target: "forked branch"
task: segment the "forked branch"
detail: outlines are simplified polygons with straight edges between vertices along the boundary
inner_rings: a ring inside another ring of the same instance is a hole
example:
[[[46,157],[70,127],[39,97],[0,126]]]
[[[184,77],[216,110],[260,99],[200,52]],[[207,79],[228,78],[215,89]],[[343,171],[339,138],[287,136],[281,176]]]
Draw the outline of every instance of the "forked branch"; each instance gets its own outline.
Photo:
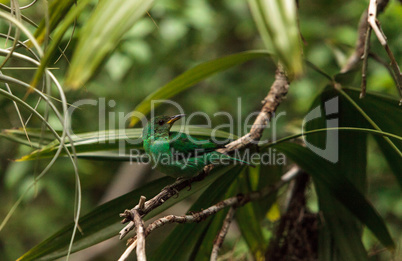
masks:
[[[231,207],[233,214],[225,219],[232,219],[234,212],[234,208],[240,207],[248,203],[248,202],[262,199],[271,195],[284,185],[302,173],[302,172],[298,167],[294,167],[282,176],[281,180],[274,184],[263,188],[259,191],[255,191],[247,194],[239,194],[236,196],[228,198],[201,211],[182,216],[170,215],[160,218],[148,225],[143,234],[138,234],[138,228],[137,231],[137,235],[128,240],[128,247],[119,260],[120,261],[126,260],[126,259],[137,246],[137,259],[138,257],[138,248],[141,241],[145,242],[145,240],[139,238],[142,237],[146,237],[154,230],[170,223],[198,223],[213,215],[227,207]],[[121,216],[126,218],[130,218],[133,212],[127,209]],[[221,240],[223,242],[224,235],[226,231],[222,232],[223,229],[227,230],[227,228],[222,228],[217,240]],[[216,251],[216,256],[219,249],[216,245],[213,250]],[[210,257],[215,256],[214,251]],[[135,214],[138,211],[134,211]],[[227,227],[230,224],[226,224]]]

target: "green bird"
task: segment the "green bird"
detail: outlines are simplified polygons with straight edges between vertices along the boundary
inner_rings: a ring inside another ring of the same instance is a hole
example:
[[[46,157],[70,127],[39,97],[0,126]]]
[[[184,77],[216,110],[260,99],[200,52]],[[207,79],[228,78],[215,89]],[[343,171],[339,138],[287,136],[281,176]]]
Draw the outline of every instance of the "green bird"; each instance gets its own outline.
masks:
[[[180,114],[171,117],[167,116],[159,116],[152,118],[143,131],[142,140],[143,138],[143,147],[145,151],[150,157],[152,163],[158,170],[167,175],[176,178],[190,178],[198,174],[207,164],[222,163],[226,164],[235,162],[235,161],[250,165],[249,163],[215,151],[215,150],[224,146],[215,143],[209,140],[205,140],[189,138],[187,134],[179,132],[171,132],[170,129],[175,122],[184,116],[184,114]]]

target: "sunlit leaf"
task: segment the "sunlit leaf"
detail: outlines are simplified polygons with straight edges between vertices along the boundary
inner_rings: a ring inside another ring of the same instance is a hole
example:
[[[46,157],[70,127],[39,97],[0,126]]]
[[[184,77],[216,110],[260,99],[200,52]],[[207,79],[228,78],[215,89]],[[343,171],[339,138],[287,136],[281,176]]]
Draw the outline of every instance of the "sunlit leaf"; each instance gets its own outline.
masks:
[[[94,74],[108,54],[116,47],[123,36],[134,24],[138,20],[149,10],[153,3],[153,0],[123,0],[119,1],[111,0],[104,0],[99,2],[95,10],[80,32],[78,43],[75,49],[65,84],[71,88],[78,88],[83,86]]]
[[[35,31],[34,35],[39,43],[43,43],[44,39],[45,41],[46,33],[50,34],[57,26],[60,23],[71,8],[76,2],[76,0],[55,0],[50,2],[48,14],[49,14],[49,18],[48,21],[42,20],[38,26],[37,30]],[[46,30],[50,30],[47,33]]]
[[[248,0],[250,8],[258,29],[267,49],[269,50],[273,49],[275,54],[278,56],[282,64],[284,64],[290,74],[298,76],[302,73],[301,44],[299,31],[297,21],[297,13],[296,2],[292,0],[272,0],[268,1],[264,0]]]
[[[56,51],[59,47],[59,45],[64,35],[73,22],[82,12],[85,7],[89,4],[90,0],[82,0],[72,7],[70,2],[65,3],[61,6],[55,6],[58,12],[52,21],[54,22],[50,26],[56,26],[60,21],[60,24],[57,28],[48,47],[32,80],[31,85],[35,87],[41,78],[44,71]],[[40,40],[43,41],[43,37],[46,35],[46,31],[42,29],[37,33]],[[69,10],[66,15],[62,20],[59,16],[64,16],[67,10]]]

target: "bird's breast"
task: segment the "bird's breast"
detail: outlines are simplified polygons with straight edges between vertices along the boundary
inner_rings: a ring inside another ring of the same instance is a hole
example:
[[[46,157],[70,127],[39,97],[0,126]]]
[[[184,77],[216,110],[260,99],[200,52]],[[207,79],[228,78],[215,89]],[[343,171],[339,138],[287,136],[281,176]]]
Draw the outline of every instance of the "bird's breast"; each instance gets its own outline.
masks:
[[[170,146],[169,142],[168,142],[164,140],[160,141],[161,140],[155,140],[149,147],[149,152],[154,155],[166,154],[170,153]]]

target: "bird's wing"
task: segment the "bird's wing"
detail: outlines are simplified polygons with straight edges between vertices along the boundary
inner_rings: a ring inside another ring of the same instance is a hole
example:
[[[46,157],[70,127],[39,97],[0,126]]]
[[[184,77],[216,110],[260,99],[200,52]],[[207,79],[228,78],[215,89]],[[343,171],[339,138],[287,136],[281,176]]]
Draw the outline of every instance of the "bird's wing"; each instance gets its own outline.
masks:
[[[200,156],[206,153],[211,152],[219,148],[224,147],[224,144],[217,144],[211,141],[212,140],[207,140],[197,139],[193,137],[189,137],[187,134],[179,132],[171,132],[170,137],[170,147],[174,149],[175,152],[183,154],[187,157],[196,156]]]

